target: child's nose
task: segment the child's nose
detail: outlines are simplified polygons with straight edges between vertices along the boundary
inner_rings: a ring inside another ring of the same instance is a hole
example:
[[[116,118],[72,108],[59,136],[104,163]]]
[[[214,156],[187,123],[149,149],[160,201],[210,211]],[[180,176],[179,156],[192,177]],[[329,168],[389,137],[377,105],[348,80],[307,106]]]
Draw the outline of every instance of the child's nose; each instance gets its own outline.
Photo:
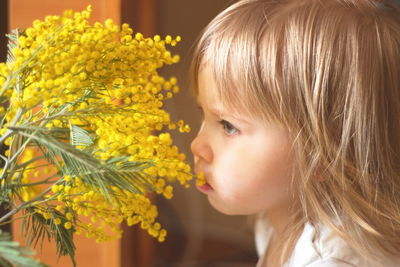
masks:
[[[211,148],[209,144],[206,139],[205,135],[200,131],[199,133],[194,139],[191,144],[191,150],[195,157],[196,161],[200,158],[208,163],[210,163],[213,159],[213,153]]]

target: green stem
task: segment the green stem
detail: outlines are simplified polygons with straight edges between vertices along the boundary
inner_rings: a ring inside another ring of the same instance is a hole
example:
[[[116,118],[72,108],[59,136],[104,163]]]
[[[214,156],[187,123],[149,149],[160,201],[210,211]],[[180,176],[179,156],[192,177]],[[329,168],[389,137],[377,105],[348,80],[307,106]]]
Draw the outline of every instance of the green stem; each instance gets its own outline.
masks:
[[[33,170],[38,168],[43,167],[51,166],[53,164],[49,163],[45,163],[47,164],[43,164],[34,166],[27,168],[23,169],[26,170]],[[18,169],[16,170],[15,171],[15,172],[19,172],[20,170]]]
[[[19,108],[17,111],[17,112],[10,125],[11,126],[15,126],[18,121],[21,117],[23,115],[24,111],[22,108]],[[3,144],[6,139],[14,133],[15,132],[9,129],[8,129],[5,134],[0,137],[0,144]]]
[[[1,89],[0,93],[0,97],[2,97],[5,91],[9,88],[10,84],[15,78],[19,73],[19,69],[18,71],[14,72],[12,72],[10,76],[9,74],[5,83],[4,83]]]
[[[8,168],[10,164],[12,164],[25,149],[28,144],[30,141],[32,137],[30,137],[28,136],[26,140],[14,154],[12,158],[7,161],[3,170],[3,172]],[[10,173],[13,173],[16,167],[16,165],[15,163],[12,167],[12,170],[11,168]],[[1,177],[3,177],[2,175]]]
[[[23,115],[24,111],[22,108],[19,108],[14,118],[11,123],[11,126],[15,126],[18,121],[21,117]],[[9,129],[8,129],[4,135],[0,137],[0,144],[3,144],[6,139],[13,134],[15,134],[15,132]],[[7,160],[6,159],[0,178],[0,180],[3,179],[4,175],[12,162],[13,161]]]
[[[1,224],[0,222],[0,226],[8,224],[13,222],[17,220],[19,220],[32,215],[34,213],[26,213],[28,214],[24,214],[23,216],[16,217],[12,217],[10,220],[2,222]]]
[[[51,116],[42,118],[35,121],[29,122],[25,125],[33,125],[43,121],[46,121],[54,119],[65,116],[65,117],[70,116],[72,116],[76,114],[74,113],[66,113],[62,114],[58,113],[58,114]]]
[[[51,181],[49,180],[53,178],[58,176],[60,175],[56,174],[54,175],[53,175],[43,180],[38,182],[30,183],[21,184],[11,185],[11,187],[21,187],[32,186],[42,184],[54,184],[59,180]]]
[[[37,160],[44,158],[46,158],[42,155],[41,155],[39,156],[38,156],[28,161],[18,165],[16,165],[16,169],[20,169],[25,167],[34,162]]]
[[[36,197],[28,201],[21,204],[14,209],[9,212],[2,217],[0,219],[0,224],[5,221],[9,218],[14,215],[19,211],[29,206],[33,203],[37,201],[42,199],[44,195],[51,191],[51,187],[50,187],[44,191]]]

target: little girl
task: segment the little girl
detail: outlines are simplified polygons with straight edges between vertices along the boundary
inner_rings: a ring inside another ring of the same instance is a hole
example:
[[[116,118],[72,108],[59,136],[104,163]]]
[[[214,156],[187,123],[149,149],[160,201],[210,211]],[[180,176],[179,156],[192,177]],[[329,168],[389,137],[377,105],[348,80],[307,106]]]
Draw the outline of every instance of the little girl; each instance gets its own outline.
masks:
[[[322,267],[345,266],[400,266],[400,4],[393,0],[242,0],[222,12],[207,26],[195,49],[192,70],[194,87],[204,116],[201,128],[191,147],[194,155],[196,172],[204,173],[206,183],[197,188],[207,195],[212,206],[224,214],[257,215],[256,242],[260,257],[258,266]]]

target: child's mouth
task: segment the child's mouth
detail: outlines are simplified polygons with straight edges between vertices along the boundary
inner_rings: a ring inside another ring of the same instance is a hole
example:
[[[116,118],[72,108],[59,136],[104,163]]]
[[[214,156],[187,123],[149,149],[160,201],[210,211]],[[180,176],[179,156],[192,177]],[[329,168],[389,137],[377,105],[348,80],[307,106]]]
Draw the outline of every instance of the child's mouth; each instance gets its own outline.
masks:
[[[197,189],[201,192],[206,194],[214,189],[207,183],[206,183],[202,185],[196,185]]]

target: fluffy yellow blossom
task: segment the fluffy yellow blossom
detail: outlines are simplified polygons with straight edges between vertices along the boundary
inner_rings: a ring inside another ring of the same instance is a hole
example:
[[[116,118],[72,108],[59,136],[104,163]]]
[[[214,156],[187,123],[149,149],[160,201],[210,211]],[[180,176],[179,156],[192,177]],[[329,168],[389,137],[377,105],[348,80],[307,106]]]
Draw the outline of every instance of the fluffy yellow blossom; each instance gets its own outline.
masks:
[[[201,186],[205,184],[206,182],[203,172],[199,172],[197,175],[196,185]]]
[[[70,229],[72,226],[71,222],[65,222],[64,225],[65,229]]]
[[[168,130],[176,130],[180,132],[189,132],[191,127],[182,121],[174,122],[163,107],[165,101],[180,91],[176,77],[165,79],[156,71],[165,65],[176,63],[181,59],[167,50],[167,45],[174,46],[181,41],[181,36],[173,37],[168,35],[163,39],[158,35],[147,37],[124,24],[120,27],[110,20],[92,25],[87,21],[92,11],[89,7],[81,12],[66,11],[62,16],[47,16],[44,21],[35,20],[32,26],[18,35],[17,46],[12,50],[15,60],[9,63],[0,63],[0,88],[3,96],[9,99],[9,107],[0,109],[5,122],[0,131],[3,136],[13,127],[37,127],[25,132],[24,140],[39,131],[42,137],[49,142],[54,139],[71,144],[66,153],[55,154],[60,147],[50,150],[36,139],[32,139],[28,146],[40,146],[35,150],[37,155],[27,149],[24,155],[17,155],[19,174],[11,176],[14,183],[22,181],[26,184],[12,197],[21,197],[25,202],[39,196],[42,203],[35,208],[35,212],[58,227],[94,238],[99,242],[119,238],[123,232],[118,225],[124,220],[130,225],[137,224],[158,240],[163,242],[167,233],[157,221],[158,211],[156,206],[151,203],[147,193],[154,192],[170,199],[173,195],[173,188],[170,182],[176,181],[188,188],[192,176],[190,166],[184,161],[186,156],[178,151]],[[106,179],[99,182],[89,167],[78,173],[71,171],[68,155],[77,151],[92,156],[90,167],[100,161],[100,166],[112,166],[112,171],[123,173],[122,178],[129,177],[130,187],[125,189],[117,182],[112,184]],[[11,135],[3,141],[13,148],[5,155],[10,158],[18,152],[17,148],[22,139]],[[138,172],[137,177],[126,172],[129,168]],[[42,194],[43,187],[38,191],[37,183],[48,189]],[[86,220],[77,220],[78,215],[88,218]],[[34,169],[39,165],[46,170],[42,171]],[[6,177],[8,172],[2,171]]]

